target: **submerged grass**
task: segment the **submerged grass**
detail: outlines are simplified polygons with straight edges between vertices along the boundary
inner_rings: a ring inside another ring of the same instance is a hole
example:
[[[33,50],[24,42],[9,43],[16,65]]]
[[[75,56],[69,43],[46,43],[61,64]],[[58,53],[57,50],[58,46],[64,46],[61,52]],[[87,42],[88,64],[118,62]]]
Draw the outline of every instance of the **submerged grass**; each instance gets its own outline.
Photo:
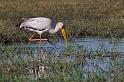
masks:
[[[22,41],[22,40],[26,41],[29,36],[29,32],[26,32],[22,30],[17,29],[16,25],[21,21],[21,18],[26,17],[24,18],[36,17],[40,16],[43,17],[47,17],[52,19],[56,22],[60,21],[64,21],[65,22],[66,30],[68,34],[68,36],[73,35],[76,33],[76,36],[81,36],[79,37],[86,36],[95,36],[112,37],[110,36],[118,37],[122,37],[124,33],[123,27],[124,25],[124,13],[123,9],[124,7],[123,2],[124,4],[123,0],[108,0],[104,1],[94,0],[58,0],[60,1],[56,0],[1,0],[0,3],[0,29],[1,27],[0,34],[0,40],[3,42],[7,42],[12,41],[10,42],[17,41]]]

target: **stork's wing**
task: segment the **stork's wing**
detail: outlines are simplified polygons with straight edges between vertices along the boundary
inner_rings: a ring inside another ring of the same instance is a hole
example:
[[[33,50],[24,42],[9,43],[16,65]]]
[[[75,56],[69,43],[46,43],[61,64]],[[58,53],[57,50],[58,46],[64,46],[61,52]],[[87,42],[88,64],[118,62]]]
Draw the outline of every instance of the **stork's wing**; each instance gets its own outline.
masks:
[[[38,30],[40,31],[45,30],[49,30],[47,29],[51,28],[51,23],[52,21],[50,19],[46,18],[39,17],[37,18],[31,18],[23,22],[20,26],[20,28],[24,28]]]

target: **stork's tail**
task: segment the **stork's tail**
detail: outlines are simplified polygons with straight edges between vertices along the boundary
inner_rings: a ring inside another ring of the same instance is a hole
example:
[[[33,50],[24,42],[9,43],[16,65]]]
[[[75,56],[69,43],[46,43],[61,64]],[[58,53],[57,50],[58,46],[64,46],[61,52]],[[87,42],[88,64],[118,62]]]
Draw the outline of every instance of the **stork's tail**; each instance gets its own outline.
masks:
[[[20,27],[20,26],[26,18],[20,18],[22,19],[18,22],[21,22],[17,24],[16,27]]]
[[[15,26],[18,27],[22,24],[20,23],[19,23]]]

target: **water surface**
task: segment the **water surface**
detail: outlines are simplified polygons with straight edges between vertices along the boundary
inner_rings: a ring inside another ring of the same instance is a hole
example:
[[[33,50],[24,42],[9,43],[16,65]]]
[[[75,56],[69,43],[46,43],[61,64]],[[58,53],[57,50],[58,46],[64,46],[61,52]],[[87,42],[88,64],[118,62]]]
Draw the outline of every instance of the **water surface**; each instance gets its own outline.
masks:
[[[70,47],[77,47],[79,49],[83,48],[87,50],[88,52],[93,51],[104,50],[110,52],[114,49],[116,53],[117,52],[124,53],[124,38],[114,41],[113,41],[110,39],[105,39],[93,38],[89,37],[91,38],[74,38],[71,40],[69,42]],[[66,48],[64,41],[60,39],[58,42],[53,45],[51,43],[45,42],[44,43],[41,47],[43,48],[41,49],[43,49],[50,52],[61,51]],[[38,48],[39,47],[39,43],[32,43],[30,44],[23,44],[23,48],[24,47]],[[21,45],[22,45],[22,44],[18,44]]]

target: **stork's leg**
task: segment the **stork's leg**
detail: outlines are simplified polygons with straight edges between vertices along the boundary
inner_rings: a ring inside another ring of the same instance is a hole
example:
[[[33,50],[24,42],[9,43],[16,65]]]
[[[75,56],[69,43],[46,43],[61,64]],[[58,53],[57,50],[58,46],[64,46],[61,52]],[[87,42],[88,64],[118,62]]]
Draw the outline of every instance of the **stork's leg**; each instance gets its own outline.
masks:
[[[33,39],[32,38],[34,37],[35,33],[30,37],[29,38],[29,44]]]
[[[43,41],[47,41],[47,39],[42,39],[41,35],[40,34],[40,39],[31,39],[34,37],[35,33],[29,38],[29,43],[32,41],[41,41],[39,42]]]

